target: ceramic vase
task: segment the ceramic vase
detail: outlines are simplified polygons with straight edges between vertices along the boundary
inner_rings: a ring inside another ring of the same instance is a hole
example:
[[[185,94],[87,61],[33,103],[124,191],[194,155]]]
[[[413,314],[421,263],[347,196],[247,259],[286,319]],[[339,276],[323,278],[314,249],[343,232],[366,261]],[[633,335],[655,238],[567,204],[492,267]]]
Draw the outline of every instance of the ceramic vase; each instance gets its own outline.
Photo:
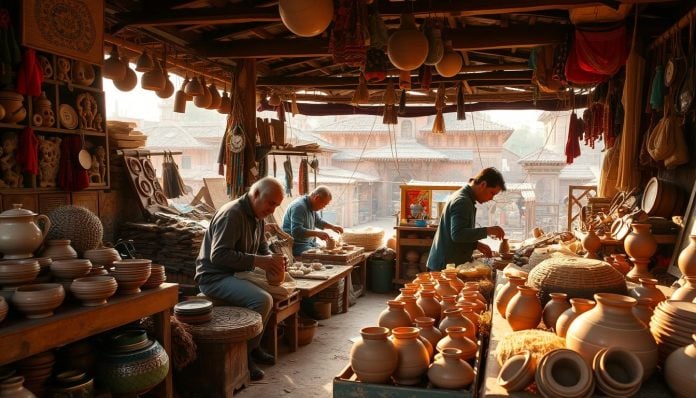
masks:
[[[461,359],[473,363],[475,359],[478,350],[478,346],[476,342],[470,338],[467,334],[466,328],[460,327],[448,327],[446,331],[446,335],[437,343],[436,347],[438,352],[442,352],[446,348],[457,348],[461,350]]]
[[[657,249],[657,243],[651,232],[651,224],[631,223],[632,231],[624,240],[624,248],[626,252],[631,258],[634,264],[633,268],[626,274],[627,280],[636,281],[642,277],[652,277],[648,270],[648,266],[650,259]]]
[[[417,289],[407,288],[399,288],[400,294],[396,296],[395,300],[401,301],[401,299],[404,295],[408,295],[415,296],[418,290]]]
[[[684,282],[682,286],[675,290],[670,297],[671,300],[682,301],[691,301],[696,299],[696,276],[684,276],[683,278]]]
[[[587,234],[582,238],[581,242],[582,246],[586,251],[585,258],[599,259],[597,252],[601,247],[602,243],[600,238],[596,234],[593,228],[590,228]]]
[[[396,370],[398,359],[397,351],[392,342],[388,337],[390,330],[384,327],[366,327],[360,330],[362,338],[353,345],[350,352],[350,365],[359,380],[363,382],[384,384],[389,382],[392,374]]]
[[[442,297],[440,301],[441,309],[440,319],[444,319],[444,311],[448,309],[456,308],[457,304],[457,296],[453,295],[449,295],[449,296]]]
[[[423,343],[419,340],[419,330],[414,327],[397,327],[392,330],[391,339],[396,349],[398,357],[398,364],[396,369],[393,374],[394,381],[398,384],[407,385],[414,385],[420,383],[421,378],[428,368],[429,362],[429,356],[426,348]]]
[[[459,308],[453,308],[445,311],[445,315],[443,319],[438,326],[439,329],[443,335],[446,335],[446,328],[458,326],[463,327],[467,329],[467,336],[474,341],[476,341],[476,337],[475,332],[476,329],[472,322],[467,318],[463,317]]]
[[[635,299],[638,302],[632,311],[637,318],[642,321],[645,325],[649,326],[650,321],[653,314],[654,307],[652,303],[653,303],[653,299],[649,297]]]
[[[672,352],[667,358],[664,365],[664,376],[668,385],[674,394],[681,398],[691,398],[696,390],[696,374],[694,370],[696,367],[696,334],[693,334],[692,337],[694,342],[690,345],[678,349]]]
[[[689,236],[690,241],[689,245],[680,252],[678,259],[678,266],[683,276],[689,276],[696,277],[696,233]]]
[[[438,328],[435,327],[435,319],[428,317],[420,317],[415,319],[415,322],[420,332],[420,336],[425,338],[429,341],[433,348],[436,347],[438,342],[442,339],[443,335]]]
[[[14,376],[0,381],[0,398],[37,398],[34,394],[23,386],[24,381],[24,377],[20,376]]]
[[[388,307],[380,313],[378,320],[378,325],[381,327],[385,327],[391,329],[398,327],[411,326],[412,322],[410,316],[405,310],[405,302],[394,300],[387,301]]]
[[[414,322],[415,318],[425,316],[424,312],[420,306],[418,306],[416,297],[411,295],[402,295],[400,301],[404,302],[405,306],[404,308],[406,312],[409,316],[411,320],[411,324],[415,323]]]
[[[544,307],[542,313],[542,320],[547,329],[553,330],[555,331],[557,319],[560,315],[571,307],[570,303],[568,302],[566,293],[550,293],[549,295],[551,299]]]
[[[595,356],[592,367],[598,389],[606,395],[610,397],[629,397],[635,395],[641,387],[644,373],[642,365],[639,358],[630,351],[619,347],[612,347],[599,350]]]
[[[640,285],[634,288],[629,290],[629,296],[636,298],[651,298],[653,307],[654,308],[662,301],[666,299],[665,295],[657,287],[658,280],[651,278],[639,278]]]
[[[518,292],[508,303],[506,310],[506,318],[512,330],[515,331],[536,328],[541,320],[542,316],[542,309],[541,302],[538,296],[539,289],[527,286],[517,286]]]
[[[442,355],[433,362],[430,366],[427,373],[429,379],[432,384],[438,388],[451,389],[460,389],[464,388],[473,382],[475,375],[472,367],[460,358],[461,354],[460,350],[455,348],[447,348],[441,351]]]
[[[594,308],[578,316],[571,324],[566,335],[566,347],[580,353],[587,363],[591,365],[595,355],[601,348],[610,347],[621,347],[634,353],[641,360],[645,373],[644,378],[649,377],[657,366],[658,354],[657,345],[648,327],[633,314],[632,310],[636,303],[636,299],[632,297],[609,293],[598,293],[594,295],[597,304]]]
[[[494,302],[497,310],[501,317],[505,318],[506,314],[506,309],[509,301],[517,292],[517,286],[521,286],[526,282],[526,278],[522,277],[510,276],[507,282],[496,294]]]
[[[435,297],[435,291],[429,290],[431,291],[422,291],[420,295],[416,302],[423,312],[426,317],[434,318],[435,322],[439,322],[441,315],[442,307],[439,301]]]
[[[581,314],[591,309],[595,306],[595,302],[592,300],[580,298],[570,298],[570,303],[571,307],[565,311],[558,317],[555,328],[556,336],[562,337],[566,337],[567,330],[575,319]]]

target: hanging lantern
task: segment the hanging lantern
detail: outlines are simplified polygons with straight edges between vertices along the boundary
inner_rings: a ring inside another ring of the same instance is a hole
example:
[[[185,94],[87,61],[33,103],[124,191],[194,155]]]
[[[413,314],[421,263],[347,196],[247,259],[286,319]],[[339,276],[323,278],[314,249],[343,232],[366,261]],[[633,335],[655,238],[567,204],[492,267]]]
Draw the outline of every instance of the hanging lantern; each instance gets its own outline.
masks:
[[[116,80],[120,80],[125,78],[127,65],[123,63],[119,56],[118,48],[115,46],[113,46],[109,58],[104,61],[104,66],[102,69],[102,73],[104,77],[109,79]]]
[[[408,71],[418,69],[424,62],[428,53],[428,41],[424,34],[418,30],[415,24],[415,20],[413,14],[401,14],[401,27],[389,37],[387,49],[387,53],[391,63],[399,69]]]
[[[298,36],[305,37],[311,37],[316,36],[324,32],[331,22],[333,18],[333,0],[279,0],[278,5],[281,19],[286,28]]]
[[[445,52],[441,60],[435,66],[438,73],[443,77],[447,78],[452,77],[456,75],[460,72],[463,62],[460,54],[448,47]]]

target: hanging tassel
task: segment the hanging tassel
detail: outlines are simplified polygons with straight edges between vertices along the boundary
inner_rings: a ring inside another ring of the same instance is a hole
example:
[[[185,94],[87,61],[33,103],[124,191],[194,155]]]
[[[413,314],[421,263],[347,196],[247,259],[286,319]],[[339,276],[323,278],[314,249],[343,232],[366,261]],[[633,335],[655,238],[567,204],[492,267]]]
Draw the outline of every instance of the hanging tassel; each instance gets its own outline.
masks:
[[[300,114],[300,112],[297,103],[297,97],[295,92],[293,92],[291,96],[291,112],[293,116],[293,117]]]
[[[432,128],[432,132],[436,134],[445,134],[445,125],[444,121],[443,110],[445,106],[446,99],[445,92],[445,87],[444,83],[440,83],[438,87],[435,103],[435,108],[437,109],[437,113]]]
[[[353,96],[351,102],[355,106],[363,104],[368,104],[370,98],[369,91],[366,84],[366,79],[361,71],[359,78],[359,83]]]
[[[460,81],[457,86],[457,96],[456,100],[457,116],[457,120],[466,120],[465,109],[464,92],[463,83],[464,82]]]
[[[405,114],[406,108],[407,96],[407,92],[405,89],[401,91],[398,110],[398,115],[402,116]]]
[[[273,176],[277,178],[277,167],[276,158],[277,157],[273,156]]]
[[[293,196],[292,195],[293,181],[293,177],[292,164],[289,156],[287,156],[286,159],[283,164],[285,173],[286,195],[289,197]]]
[[[397,119],[395,106],[396,102],[396,96],[394,87],[393,82],[389,80],[383,96],[383,100],[385,105],[384,109],[383,120],[383,124],[397,124]]]

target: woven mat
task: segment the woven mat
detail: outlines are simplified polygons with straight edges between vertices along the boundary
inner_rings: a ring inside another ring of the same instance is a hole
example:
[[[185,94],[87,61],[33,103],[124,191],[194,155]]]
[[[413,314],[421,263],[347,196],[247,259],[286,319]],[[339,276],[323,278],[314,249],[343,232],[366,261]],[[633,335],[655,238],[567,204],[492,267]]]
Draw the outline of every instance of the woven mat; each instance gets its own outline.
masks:
[[[239,307],[223,306],[221,307],[213,307],[213,316],[211,321],[205,324],[191,325],[189,330],[197,342],[218,342],[222,343],[246,341],[256,336],[262,332],[262,322],[261,315],[255,311]]]

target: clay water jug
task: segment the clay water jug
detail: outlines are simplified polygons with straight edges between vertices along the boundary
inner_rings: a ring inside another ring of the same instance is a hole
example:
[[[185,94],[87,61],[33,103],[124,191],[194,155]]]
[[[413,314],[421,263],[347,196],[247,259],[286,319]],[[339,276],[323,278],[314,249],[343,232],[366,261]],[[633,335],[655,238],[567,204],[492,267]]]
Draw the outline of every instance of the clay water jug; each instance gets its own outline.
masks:
[[[391,339],[396,349],[398,357],[397,367],[393,374],[394,381],[398,384],[407,385],[414,385],[420,383],[422,375],[426,373],[429,363],[429,356],[426,348],[423,343],[419,340],[419,330],[414,327],[397,327],[392,330]]]
[[[692,397],[696,388],[696,377],[694,377],[694,369],[696,369],[696,334],[692,334],[693,343],[687,346],[679,348],[671,353],[667,358],[664,365],[664,376],[668,385],[674,394],[681,398],[688,398]]]
[[[405,310],[405,302],[394,300],[387,301],[388,307],[380,313],[378,320],[378,326],[392,329],[403,326],[411,326],[412,322],[410,316]]]
[[[541,302],[538,296],[539,289],[527,286],[517,286],[518,293],[510,299],[506,308],[506,318],[513,331],[536,328],[541,320],[542,316],[542,309]]]
[[[60,260],[76,259],[78,255],[74,248],[71,245],[71,240],[67,239],[54,239],[46,241],[45,247],[42,253],[42,256],[51,258],[53,261]]]
[[[696,233],[689,236],[690,242],[688,246],[681,251],[678,258],[678,266],[683,276],[696,276]]]
[[[411,320],[411,324],[413,324],[415,319],[418,317],[426,316],[423,310],[420,306],[418,306],[416,297],[412,295],[402,295],[400,301],[404,302],[405,306],[404,308]]]
[[[657,243],[651,232],[651,224],[634,223],[631,224],[632,232],[628,234],[624,240],[624,248],[626,252],[631,258],[638,259],[649,259],[655,252],[657,248]]]
[[[427,317],[419,317],[415,319],[415,323],[419,330],[420,336],[425,338],[431,343],[432,347],[436,347],[438,342],[442,339],[443,335],[438,328],[435,327],[435,321],[433,318],[425,316]]]
[[[570,303],[567,299],[567,293],[550,293],[549,295],[551,299],[544,307],[542,313],[542,320],[547,329],[555,330],[557,320],[560,315],[571,307]]]
[[[696,297],[696,276],[684,276],[682,279],[684,282],[681,287],[675,290],[670,297],[671,300],[682,301],[693,301]]]
[[[452,389],[460,389],[464,388],[473,382],[475,375],[472,367],[466,362],[460,359],[461,354],[461,350],[454,348],[445,348],[440,355],[430,366],[427,373],[428,377],[432,384],[439,388]]]
[[[461,355],[460,357],[462,360],[474,362],[478,349],[477,343],[468,336],[466,328],[456,326],[458,327],[447,327],[446,334],[437,344],[437,351],[441,352],[446,348],[457,348],[461,350]]]
[[[353,345],[350,352],[350,365],[359,381],[370,383],[389,383],[392,374],[396,369],[398,361],[398,354],[392,342],[388,337],[390,330],[384,327],[365,327],[360,330],[362,338]]]
[[[420,297],[418,298],[416,302],[423,311],[425,316],[432,318],[437,322],[439,322],[441,314],[442,308],[440,303],[435,297],[435,291],[429,290],[431,291],[421,291]]]
[[[644,378],[650,377],[657,365],[658,357],[657,345],[648,327],[633,314],[632,310],[636,303],[636,299],[632,297],[609,293],[596,293],[594,297],[597,304],[594,308],[578,316],[569,327],[566,336],[566,347],[580,353],[587,363],[591,366],[594,357],[601,348],[610,347],[622,347],[634,353],[641,360],[645,373]]]
[[[0,381],[0,398],[37,398],[34,394],[23,386],[24,381],[24,377],[20,376],[14,376]]]
[[[657,287],[658,280],[651,278],[639,278],[640,285],[634,288],[629,290],[629,296],[636,298],[652,298],[653,300],[652,304],[654,309],[660,302],[666,299],[665,295]]]
[[[517,292],[517,287],[522,285],[526,282],[526,278],[524,277],[509,276],[507,282],[496,294],[494,302],[496,308],[501,317],[505,318],[506,314],[506,309],[509,301]]]
[[[581,314],[593,308],[596,303],[592,300],[580,298],[570,298],[570,303],[571,307],[565,311],[558,317],[555,328],[556,335],[560,337],[566,337],[567,330],[575,319]]]
[[[480,286],[478,282],[467,282],[460,292],[460,298],[463,298],[467,294],[471,294],[471,293],[475,294],[476,299],[485,304],[489,303],[488,302],[487,298],[482,294],[480,290]]]
[[[52,224],[46,215],[39,215],[29,210],[22,208],[22,204],[12,204],[13,208],[0,213],[0,252],[3,253],[3,259],[21,259],[33,257],[33,253],[42,243]],[[38,222],[43,222],[43,231],[39,226]]]
[[[467,337],[475,341],[476,337],[475,333],[476,329],[475,325],[467,318],[463,317],[461,313],[461,309],[457,308],[445,310],[444,318],[438,326],[439,330],[444,334],[446,334],[446,329],[450,327],[460,326],[467,329]]]
[[[599,259],[597,252],[602,246],[601,239],[597,235],[592,227],[591,227],[585,236],[582,238],[581,243],[586,252],[585,258]]]

